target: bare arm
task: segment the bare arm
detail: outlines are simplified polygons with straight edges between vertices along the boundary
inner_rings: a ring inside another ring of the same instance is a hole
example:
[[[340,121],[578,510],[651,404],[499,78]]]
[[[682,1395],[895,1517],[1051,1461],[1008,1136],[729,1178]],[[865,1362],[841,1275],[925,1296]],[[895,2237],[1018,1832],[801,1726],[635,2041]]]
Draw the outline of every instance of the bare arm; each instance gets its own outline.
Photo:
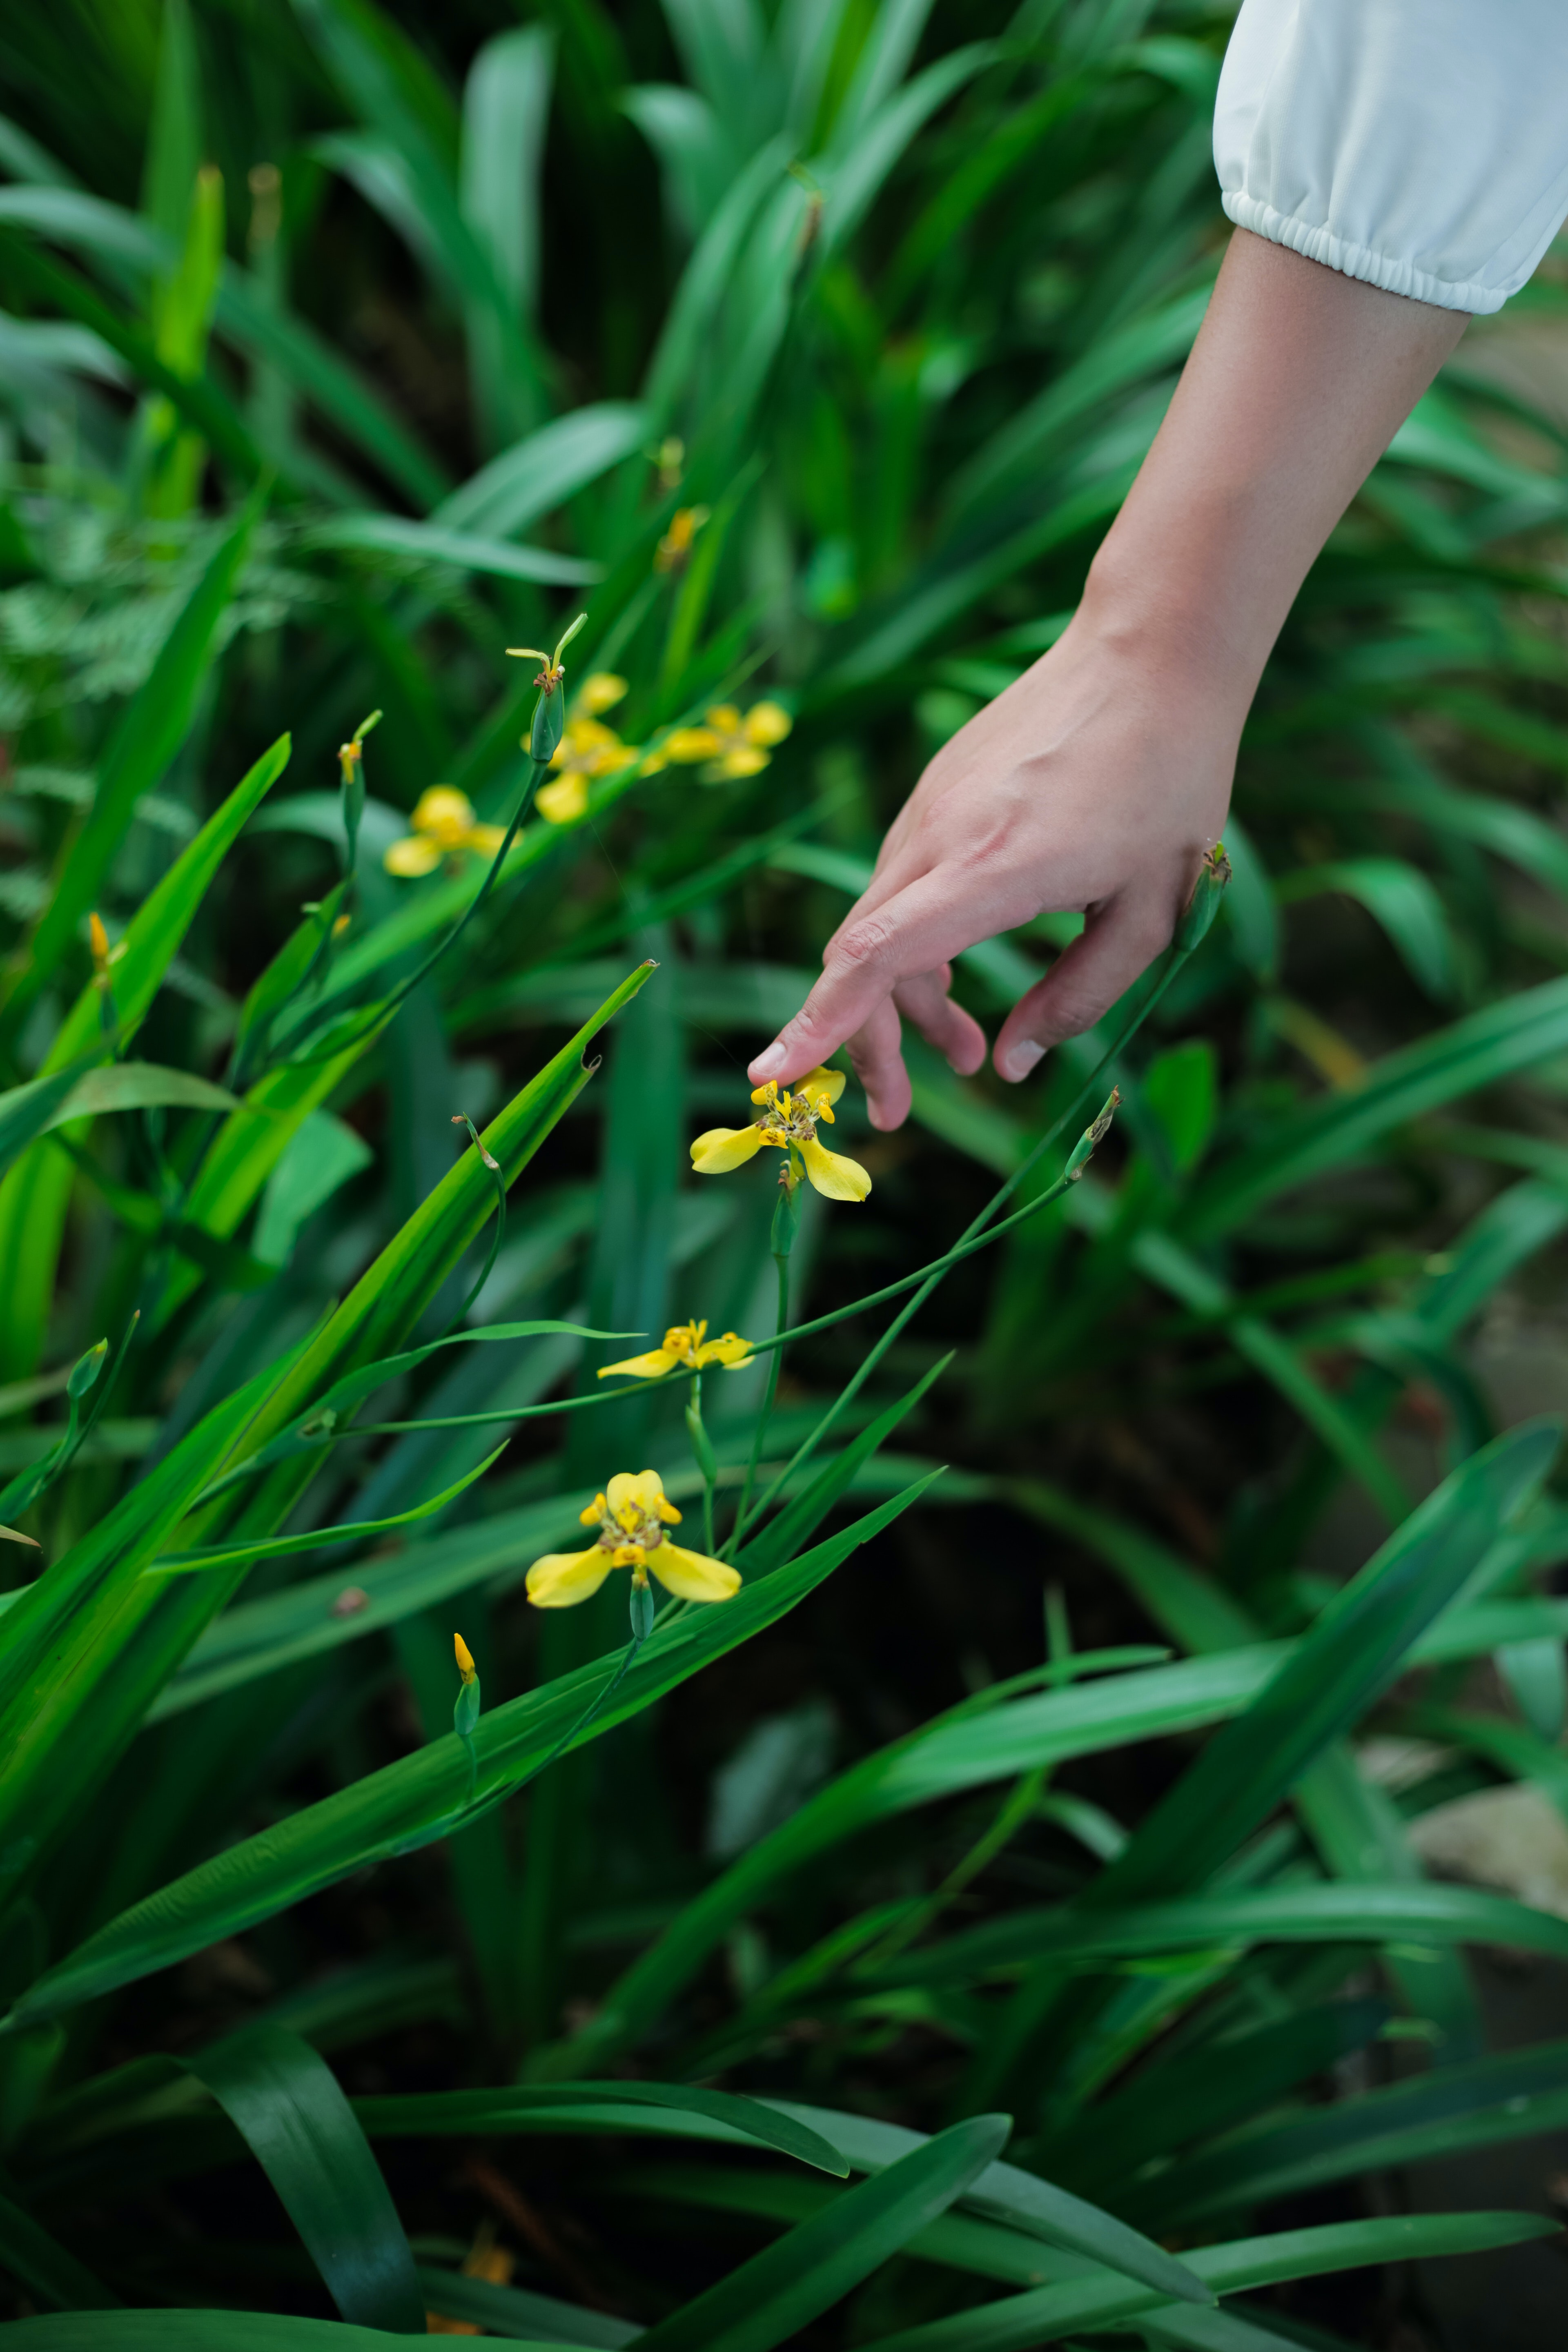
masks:
[[[948,996],[951,957],[1047,909],[1084,909],[1086,930],[1007,1016],[994,1045],[994,1066],[1005,1079],[1021,1079],[1051,1045],[1092,1024],[1167,942],[1203,854],[1222,828],[1242,724],[1268,653],[1304,576],[1340,515],[1464,330],[1465,315],[1385,292],[1237,229],[1226,257],[1207,316],[1154,445],[1091,567],[1079,611],[1058,645],[942,749],[889,832],[870,886],[826,948],[823,974],[802,1011],[750,1067],[752,1081],[794,1079],[847,1044],[879,1128],[900,1125],[911,1099],[899,1045],[901,1013],[964,1074],[984,1060],[984,1034]]]

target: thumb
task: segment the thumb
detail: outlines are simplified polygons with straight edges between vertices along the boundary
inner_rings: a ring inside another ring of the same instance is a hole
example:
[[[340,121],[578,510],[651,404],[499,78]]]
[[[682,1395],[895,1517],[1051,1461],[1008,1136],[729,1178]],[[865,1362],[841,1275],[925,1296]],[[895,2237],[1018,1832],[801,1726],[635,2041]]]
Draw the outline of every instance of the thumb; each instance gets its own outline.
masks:
[[[1051,1046],[1092,1026],[1169,943],[1174,927],[1174,913],[1155,897],[1116,896],[1091,913],[1085,931],[1063,952],[1047,977],[1026,993],[1012,1009],[997,1037],[992,1056],[1001,1077],[1015,1082],[1026,1076]]]

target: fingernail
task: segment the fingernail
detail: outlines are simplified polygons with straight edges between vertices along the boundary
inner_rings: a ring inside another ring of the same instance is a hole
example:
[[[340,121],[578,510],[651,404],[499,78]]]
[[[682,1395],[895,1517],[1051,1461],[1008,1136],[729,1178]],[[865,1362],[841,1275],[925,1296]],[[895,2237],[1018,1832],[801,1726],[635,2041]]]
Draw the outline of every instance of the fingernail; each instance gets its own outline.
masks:
[[[754,1059],[749,1067],[749,1076],[757,1083],[763,1083],[782,1069],[787,1059],[786,1048],[781,1044],[776,1042]]]
[[[1005,1078],[1016,1081],[1026,1076],[1044,1056],[1045,1049],[1039,1043],[1026,1041],[1012,1048],[1007,1055],[1002,1072]]]

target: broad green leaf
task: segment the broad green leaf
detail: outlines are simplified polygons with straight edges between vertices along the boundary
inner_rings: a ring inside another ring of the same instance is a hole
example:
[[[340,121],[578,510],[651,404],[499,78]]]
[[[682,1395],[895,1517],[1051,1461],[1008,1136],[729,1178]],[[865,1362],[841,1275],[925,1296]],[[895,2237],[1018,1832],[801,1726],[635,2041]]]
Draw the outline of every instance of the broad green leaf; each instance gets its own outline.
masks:
[[[842,2177],[848,2173],[851,2164],[816,2124],[831,2125],[826,2116],[810,2121],[775,2105],[700,2087],[619,2082],[607,2084],[560,2083],[542,2087],[521,2087],[364,2098],[355,2103],[355,2113],[371,2137],[437,2135],[502,2135],[528,2125],[534,2113],[613,2107],[619,2111],[643,2105],[676,2118],[700,2116],[725,2126],[735,2138],[771,2147],[814,2168]]]
[[[1038,2173],[998,2161],[991,2164],[975,2178],[959,2201],[964,2209],[1103,2265],[1165,2294],[1199,2304],[1209,2299],[1207,2289],[1184,2264],[1111,2215],[1056,2186]],[[923,2144],[921,2136],[882,2121],[779,2101],[779,2111],[837,2135],[853,2168],[879,2171]]]
[[[63,2314],[10,2323],[13,2352],[385,2352],[387,2331],[314,2319],[229,2309],[153,2309],[88,2315]],[[582,2352],[581,2338],[571,2343],[531,2339],[531,2352]]]
[[[1006,2116],[981,2116],[958,2125],[896,2162],[759,2254],[640,2338],[651,2352],[770,2352],[840,2299],[965,2191],[1005,2147],[1011,2126]]]
[[[1455,2212],[1342,2222],[1194,2250],[1189,2266],[1218,2295],[1361,2266],[1479,2252],[1542,2238],[1555,2225],[1524,2213]],[[1136,2318],[1148,2310],[1182,2311],[1123,2280],[1094,2276],[1006,2297],[874,2340],[866,2352],[1030,2352],[1062,2336],[1075,2337]]]
[[[1278,882],[1275,895],[1281,905],[1298,903],[1317,894],[1338,892],[1358,900],[1383,928],[1419,986],[1440,1003],[1452,999],[1457,988],[1458,961],[1452,930],[1441,898],[1427,877],[1406,860],[1365,856],[1297,870]]]
[[[269,2179],[315,2262],[342,2316],[352,2323],[406,2335],[425,2334],[424,2310],[408,2244],[379,2168],[337,2079],[310,2044],[284,2028],[258,2024],[184,2061],[228,2115]]]
[[[389,1860],[459,1826],[468,1800],[468,1760],[458,1739],[448,1736],[297,1813],[258,1838],[243,1842],[127,1912],[34,1984],[12,2013],[14,2028],[151,1972],[283,1908],[371,1862]],[[474,1736],[479,1806],[497,1801],[531,1777],[561,1744],[596,1738],[781,1616],[910,1505],[921,1489],[911,1488],[725,1604],[669,1623],[651,1637],[600,1715],[574,1732],[583,1710],[617,1667],[614,1657],[482,1715]]]
[[[1229,1856],[1332,1741],[1352,1726],[1397,1675],[1419,1635],[1461,1590],[1504,1523],[1533,1496],[1560,1448],[1561,1432],[1556,1423],[1538,1422],[1510,1433],[1466,1463],[1418,1507],[1328,1609],[1247,1712],[1224,1730],[1146,1817],[1132,1843],[1095,1885],[1094,1904],[1124,1903],[1195,1885]]]
[[[600,566],[543,549],[518,545],[502,540],[444,529],[395,516],[360,513],[312,526],[307,542],[314,547],[391,554],[425,565],[443,565],[500,578],[559,584],[581,584],[602,577]]]
[[[1134,2200],[1142,2210],[1157,2210],[1163,2228],[1311,2190],[1335,2181],[1562,2130],[1568,2122],[1568,2043],[1558,2040],[1426,2073],[1388,2087],[1284,2117],[1262,2116],[1210,2148],[1194,2149],[1159,2187],[1146,2186]]]
[[[416,2268],[427,2309],[447,2317],[465,2321],[494,2336],[523,2339],[536,2347],[547,2334],[552,2347],[557,2339],[574,2347],[593,2347],[595,2352],[616,2352],[643,2333],[637,2326],[590,2309],[565,2304],[552,2297],[422,2263]]]
[[[1568,980],[1557,980],[1507,998],[1382,1059],[1355,1091],[1310,1104],[1277,1121],[1260,1143],[1216,1162],[1198,1185],[1177,1229],[1189,1241],[1208,1240],[1234,1229],[1276,1196],[1332,1169],[1355,1165],[1394,1129],[1479,1088],[1494,1084],[1568,1051]]]
[[[121,1062],[92,1069],[79,1077],[45,1123],[44,1132],[79,1118],[161,1106],[167,1107],[226,1111],[238,1108],[236,1097],[222,1087],[187,1071],[138,1062]],[[4,1118],[6,1098],[0,1095],[0,1118]],[[34,1085],[47,1088],[53,1081],[42,1079]]]
[[[1089,1970],[1099,1962],[1186,1949],[1231,1948],[1269,1942],[1342,1943],[1390,1941],[1493,1944],[1568,1957],[1568,1922],[1506,1896],[1440,1883],[1394,1884],[1336,1882],[1275,1887],[1241,1894],[1218,1893],[1120,1907],[1086,1905],[1013,1912],[996,1922],[960,1933],[891,1963],[868,1981],[888,1985],[970,1982],[995,1969],[1025,1966],[1042,1958]]]

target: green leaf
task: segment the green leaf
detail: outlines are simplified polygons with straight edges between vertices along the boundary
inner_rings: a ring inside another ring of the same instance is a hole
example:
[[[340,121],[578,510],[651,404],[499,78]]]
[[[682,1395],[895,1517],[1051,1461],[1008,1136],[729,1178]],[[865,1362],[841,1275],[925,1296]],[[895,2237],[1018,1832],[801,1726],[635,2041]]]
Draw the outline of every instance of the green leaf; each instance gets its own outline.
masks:
[[[485,1475],[500,1457],[502,1446],[446,1489],[402,1513],[374,1520],[335,1524],[289,1536],[247,1538],[187,1551],[160,1554],[142,1571],[144,1576],[185,1575],[237,1562],[310,1552],[333,1544],[361,1541],[435,1515]]]
[[[498,2284],[455,2271],[419,2263],[416,2273],[428,2311],[467,2322],[493,2336],[524,2339],[537,2348],[543,2334],[575,2347],[593,2347],[595,2352],[615,2352],[645,2332],[631,2324],[528,2290]]]
[[[1286,2116],[1261,2116],[1212,2147],[1194,2149],[1157,2187],[1149,2184],[1132,2200],[1142,2210],[1157,2210],[1163,2228],[1308,2191],[1340,2180],[1563,2130],[1568,2120],[1568,2042],[1555,2041],[1423,2074],[1392,2086]]]
[[[1186,2265],[1121,2221],[1030,2170],[995,2161],[980,2173],[959,2200],[964,2209],[1087,2258],[1168,2295],[1201,2304],[1210,2300],[1209,2290]],[[922,2136],[877,2119],[778,2101],[779,2111],[834,2133],[854,2168],[879,2171],[926,2143]]]
[[[149,1064],[121,1062],[89,1070],[78,1079],[45,1124],[44,1132],[78,1118],[160,1106],[227,1111],[239,1108],[236,1097],[226,1090],[190,1072]],[[0,1118],[4,1118],[7,1097],[0,1095]],[[46,1087],[53,1082],[44,1079],[34,1084]]]
[[[1311,1762],[1363,1714],[1399,1673],[1417,1638],[1463,1587],[1507,1520],[1534,1496],[1561,1446],[1560,1425],[1542,1420],[1511,1432],[1469,1459],[1419,1507],[1327,1610],[1246,1714],[1226,1727],[1146,1817],[1131,1844],[1094,1885],[1093,1903],[1118,1904],[1195,1885],[1227,1858],[1287,1793]]]
[[[143,794],[156,787],[189,731],[201,689],[215,651],[218,627],[234,591],[261,508],[254,499],[219,546],[184,600],[146,680],[128,706],[100,764],[91,813],[61,857],[51,900],[32,937],[27,965],[5,1000],[5,1020],[11,1032],[78,937]]]
[[[1274,893],[1281,905],[1296,903],[1321,893],[1337,892],[1356,899],[1381,925],[1419,986],[1439,1002],[1452,999],[1457,988],[1458,961],[1453,934],[1443,902],[1427,877],[1405,860],[1381,856],[1363,856],[1300,869],[1280,879]]]
[[[1568,1958],[1568,1922],[1503,1895],[1441,1883],[1389,1884],[1335,1881],[1320,1885],[1281,1886],[1114,1907],[1096,1904],[1020,1910],[894,1961],[866,1980],[879,1986],[971,1982],[994,1969],[1023,1967],[1041,1958],[1091,1971],[1097,1963],[1173,1951],[1242,1948],[1259,1943],[1422,1942],[1492,1944]]]
[[[1377,1062],[1356,1090],[1313,1102],[1273,1123],[1259,1144],[1216,1163],[1198,1185],[1176,1228],[1188,1241],[1207,1240],[1233,1230],[1275,1197],[1331,1170],[1356,1164],[1393,1130],[1471,1091],[1494,1084],[1568,1050],[1568,980],[1556,980],[1495,1003]]]
[[[1189,2257],[1190,2267],[1219,2295],[1346,2269],[1482,2251],[1544,2237],[1556,2228],[1534,2215],[1518,2213],[1451,2213],[1342,2222],[1196,2249]],[[1181,2310],[1120,2279],[1095,2276],[1009,2296],[873,2341],[865,2352],[1030,2352],[1060,2337],[1092,2333],[1152,2311]]]
[[[89,2315],[53,2315],[10,2323],[7,2352],[385,2352],[387,2331],[333,2322],[223,2308],[211,2310],[154,2309]],[[582,2339],[573,2342],[531,2341],[531,2352],[582,2352]]]
[[[858,1472],[871,1459],[952,1361],[950,1355],[940,1360],[904,1397],[887,1409],[853,1439],[756,1538],[745,1545],[740,1556],[742,1566],[751,1574],[766,1573],[806,1541],[851,1485]]]
[[[958,2125],[897,2161],[861,2187],[840,2195],[826,2210],[786,2235],[640,2338],[649,2352],[770,2352],[837,2302],[965,2191],[1005,2147],[1011,2126],[1009,2118],[988,2115]]]
[[[461,1743],[448,1735],[218,1855],[125,1913],[34,1983],[12,2013],[13,2029],[155,1970],[267,1916],[372,1862],[391,1859],[458,1826],[468,1789],[468,1762]],[[908,1507],[922,1489],[916,1486],[725,1604],[669,1622],[648,1640],[606,1706],[588,1725],[573,1733],[584,1706],[618,1666],[619,1659],[605,1659],[550,1686],[485,1712],[474,1734],[479,1804],[494,1801],[530,1779],[565,1738],[569,1746],[598,1738],[779,1617]]]
[[[639,2081],[627,2083],[557,2083],[546,2088],[522,2087],[365,2098],[356,2102],[356,2113],[370,2137],[420,2137],[429,2134],[486,2136],[529,2128],[536,2114],[611,2106],[619,2112],[640,2105],[680,2117],[698,2116],[723,2125],[738,2139],[765,2146],[835,2176],[847,2177],[851,2164],[816,2124],[833,2121],[825,2115],[811,2121],[778,2105],[694,2085],[671,2085]]]
[[[427,565],[444,565],[494,577],[557,584],[582,584],[602,578],[602,566],[542,549],[440,528],[395,516],[361,513],[312,526],[305,543],[315,548],[388,553]]]
[[[411,2336],[426,2334],[424,2309],[410,2251],[383,2176],[337,2079],[311,2044],[280,2026],[257,2025],[184,2061],[234,2122],[265,2171],[307,2246],[345,2321]]]

